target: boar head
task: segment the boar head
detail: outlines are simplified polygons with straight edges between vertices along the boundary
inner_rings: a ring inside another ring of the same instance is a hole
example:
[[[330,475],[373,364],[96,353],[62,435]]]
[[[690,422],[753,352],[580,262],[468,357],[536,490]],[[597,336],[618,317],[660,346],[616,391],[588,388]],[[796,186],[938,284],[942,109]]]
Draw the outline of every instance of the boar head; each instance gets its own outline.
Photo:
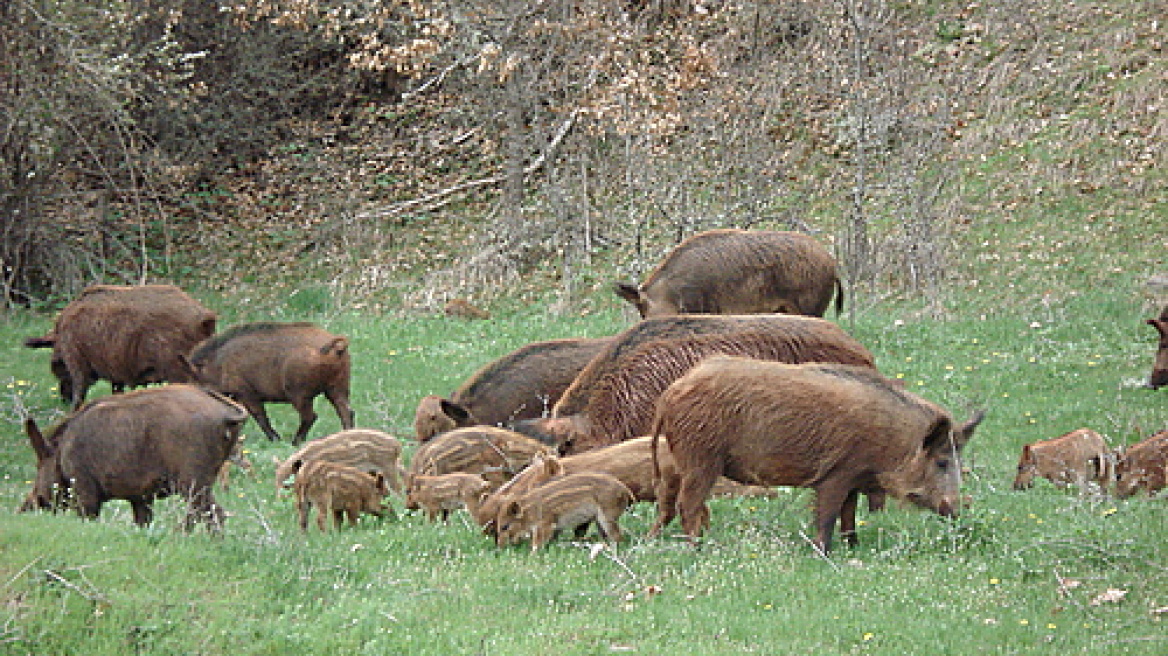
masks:
[[[1017,473],[1013,485],[1013,490],[1022,490],[1029,489],[1037,472],[1037,461],[1033,454],[1032,449],[1030,445],[1024,445],[1017,469]]]
[[[37,458],[37,471],[32,489],[21,506],[20,511],[24,512],[41,509],[58,509],[66,503],[69,485],[61,470],[56,439],[59,429],[52,434],[53,439],[46,439],[33,419],[29,418],[25,423],[25,429]]]
[[[962,475],[960,453],[985,415],[979,411],[970,420],[960,427],[954,428],[949,417],[939,418],[924,440],[921,450],[905,466],[881,478],[881,485],[895,496],[902,498],[920,507],[931,510],[945,517],[955,516],[963,502],[959,491]]]

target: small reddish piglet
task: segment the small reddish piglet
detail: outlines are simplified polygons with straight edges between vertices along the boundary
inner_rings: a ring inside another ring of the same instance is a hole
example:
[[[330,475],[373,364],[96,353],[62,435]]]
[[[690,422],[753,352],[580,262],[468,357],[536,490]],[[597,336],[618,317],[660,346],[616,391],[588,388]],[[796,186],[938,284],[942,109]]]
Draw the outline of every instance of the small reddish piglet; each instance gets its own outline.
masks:
[[[1055,438],[1025,445],[1022,450],[1013,487],[1016,491],[1028,489],[1036,476],[1044,477],[1060,488],[1070,485],[1081,487],[1092,481],[1105,489],[1114,476],[1113,457],[1104,437],[1097,432],[1087,428],[1081,428]]]
[[[431,476],[421,475],[413,477],[408,487],[405,505],[406,510],[422,509],[430,522],[436,521],[440,515],[444,522],[448,521],[450,512],[465,507],[473,513],[477,510],[480,501],[490,488],[490,484],[478,475],[460,472]]]
[[[346,516],[351,525],[355,525],[361,513],[366,513],[378,516],[392,515],[392,510],[382,501],[389,492],[384,476],[377,472],[370,473],[345,465],[324,461],[311,461],[304,466],[297,475],[295,484],[296,504],[301,529],[307,531],[308,514],[315,505],[317,512],[317,526],[322,531],[328,531],[326,518],[331,516],[335,527],[340,529]]]
[[[1168,429],[1159,432],[1148,438],[1125,449],[1119,457],[1117,462],[1116,497],[1127,498],[1144,489],[1149,495],[1168,487]]]
[[[1147,384],[1148,388],[1155,389],[1168,385],[1168,306],[1164,306],[1159,318],[1147,320],[1147,323],[1155,328],[1159,335],[1158,346],[1154,359],[1153,368]]]
[[[581,536],[589,524],[595,522],[603,538],[614,543],[623,539],[617,520],[633,501],[633,495],[621,481],[611,475],[599,472],[589,472],[561,476],[550,480],[532,489],[518,498],[510,501],[501,509],[497,537],[497,546],[504,547],[529,538],[534,552],[545,545],[562,529],[574,529],[576,536]]]

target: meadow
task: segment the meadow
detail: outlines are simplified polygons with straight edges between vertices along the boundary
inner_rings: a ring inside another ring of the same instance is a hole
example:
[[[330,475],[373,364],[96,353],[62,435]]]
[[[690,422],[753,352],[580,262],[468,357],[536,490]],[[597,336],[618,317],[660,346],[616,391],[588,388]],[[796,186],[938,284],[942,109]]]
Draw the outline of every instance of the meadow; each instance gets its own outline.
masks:
[[[935,319],[910,300],[872,304],[838,320],[876,354],[880,370],[964,419],[977,407],[989,413],[966,452],[972,507],[954,521],[895,504],[879,515],[861,511],[860,544],[820,558],[811,550],[809,491],[783,489],[777,498],[713,500],[712,528],[700,549],[678,538],[676,526],[659,540],[644,539],[655,510],[643,503],[621,518],[628,539],[613,550],[563,537],[538,554],[521,547],[499,550],[459,514],[448,525],[428,523],[392,499],[399,516],[327,534],[299,531],[291,498],[274,490],[273,462],[294,450],[289,442],[268,442],[251,421],[244,429],[252,473],[233,472],[231,488],[216,493],[231,515],[222,536],[178,531],[182,502],[164,499],[152,527],[134,528],[125,502],[109,502],[96,522],[63,513],[16,513],[34,472],[34,458],[20,425],[25,412],[44,423],[61,414],[45,352],[24,350],[20,339],[48,330],[52,314],[13,313],[3,319],[0,353],[0,653],[23,654],[677,654],[1164,654],[1168,649],[1168,525],[1164,498],[1116,500],[1102,494],[1059,490],[1043,480],[1026,493],[1010,489],[1021,444],[1086,426],[1104,433],[1115,447],[1168,427],[1168,395],[1143,388],[1155,346],[1154,332],[1141,321],[1151,315],[1137,294],[1088,286],[1081,294],[996,310],[957,299],[950,306],[974,308]],[[259,317],[203,299],[231,322],[259,318],[310,319],[353,340],[356,423],[392,432],[408,442],[414,406],[425,393],[447,394],[482,364],[533,340],[614,334],[632,321],[616,300],[602,296],[588,313],[551,314],[538,305],[511,308],[486,321],[468,322],[433,316],[388,317],[328,310],[308,316],[292,305]],[[313,438],[340,428],[331,408],[321,398]],[[291,409],[273,406],[273,423],[285,434],[295,429]],[[109,393],[103,382],[90,395]]]

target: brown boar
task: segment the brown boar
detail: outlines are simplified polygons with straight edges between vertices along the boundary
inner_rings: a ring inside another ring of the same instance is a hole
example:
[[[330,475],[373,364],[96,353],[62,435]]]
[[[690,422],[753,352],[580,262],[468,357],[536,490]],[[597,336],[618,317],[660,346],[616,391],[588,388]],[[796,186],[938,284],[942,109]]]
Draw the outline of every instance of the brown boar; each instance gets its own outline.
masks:
[[[703,358],[717,353],[793,363],[808,362],[835,362],[874,367],[873,355],[836,324],[818,318],[784,315],[711,316],[691,315],[645,320],[618,335],[611,345],[589,363],[555,406],[552,418],[517,423],[514,428],[539,439],[556,442],[562,454],[573,454],[649,433],[656,400],[664,389]]]
[[[316,507],[318,528],[323,532],[328,530],[327,518],[332,517],[335,528],[342,528],[345,517],[355,527],[362,512],[380,517],[392,514],[392,510],[382,501],[389,492],[384,476],[380,472],[363,470],[332,462],[316,460],[307,463],[298,473],[294,487],[299,524],[302,530],[307,531],[308,516],[312,508]]]
[[[1148,381],[1147,386],[1152,389],[1157,389],[1164,386],[1168,386],[1168,306],[1164,306],[1158,319],[1150,319],[1146,322],[1155,328],[1159,334],[1158,345],[1154,360],[1152,371]]]
[[[490,483],[492,489],[496,489],[529,464],[536,454],[548,448],[543,444],[510,430],[491,426],[475,426],[456,429],[437,436],[424,444],[415,452],[407,469],[407,488],[410,480],[419,475],[439,475],[456,472],[463,472],[479,475]]]
[[[189,364],[198,380],[231,396],[244,405],[270,440],[279,440],[280,436],[272,427],[265,409],[265,403],[291,403],[298,412],[300,420],[293,442],[302,443],[318,417],[312,406],[317,395],[324,394],[336,411],[343,429],[353,428],[353,412],[350,406],[350,357],[347,338],[332,334],[310,323],[288,323],[258,322],[236,326],[199,344],[191,354]]]
[[[358,428],[346,430],[308,442],[277,466],[275,475],[277,490],[288,486],[288,481],[307,463],[313,461],[324,461],[347,465],[361,470],[379,473],[385,478],[390,489],[398,493],[402,491],[401,463],[402,445],[400,441],[387,433],[378,430]]]
[[[28,338],[24,344],[31,348],[53,348],[51,368],[59,383],[59,395],[76,410],[83,403],[90,387],[99,380],[109,380],[114,393],[152,383],[167,382],[191,382],[191,375],[181,360],[194,345],[215,333],[217,315],[178,288],[170,285],[117,286],[109,285],[92,285],[61,311],[51,332],[45,337]]]
[[[834,294],[837,314],[843,310],[843,292],[835,260],[821,244],[806,234],[783,231],[716,229],[692,235],[673,249],[640,286],[619,282],[613,287],[617,295],[633,304],[643,319],[682,314],[732,314],[781,313],[823,316]]]
[[[708,525],[709,511],[704,502],[718,475],[752,485],[809,487],[815,490],[816,547],[827,553],[837,518],[846,541],[855,544],[855,511],[858,492],[884,492],[947,516],[955,515],[961,500],[958,489],[961,472],[959,455],[982,415],[956,429],[949,414],[935,405],[902,389],[872,369],[836,364],[787,364],[715,355],[672,384],[660,398],[652,435],[668,439],[678,473],[676,508],[685,532],[696,540]]]
[[[152,501],[175,493],[184,497],[189,504],[184,527],[189,529],[195,520],[205,521],[214,531],[221,528],[225,513],[215,501],[212,490],[216,475],[235,447],[241,427],[248,417],[245,409],[220,394],[189,384],[174,384],[107,397],[85,404],[44,436],[31,418],[25,427],[37,459],[37,478],[21,509],[25,511],[41,508],[55,509],[62,506],[70,497],[83,517],[97,517],[104,502],[120,498],[131,502],[135,524],[146,525],[153,519]]]
[[[462,427],[478,425],[504,425],[514,421],[545,416],[588,362],[608,344],[611,338],[568,338],[531,343],[485,365],[463,383],[448,400],[438,396],[426,396],[419,404],[415,418],[415,433],[418,440],[423,442],[440,433]]]
[[[1042,476],[1061,488],[1070,485],[1081,487],[1092,481],[1105,490],[1114,476],[1111,451],[1102,435],[1088,428],[1080,428],[1059,437],[1024,445],[1013,484],[1015,490],[1029,489],[1035,476]]]
[[[1159,432],[1144,440],[1128,447],[1119,455],[1116,467],[1116,496],[1120,498],[1129,498],[1141,490],[1150,495],[1168,486],[1168,429]]]
[[[429,521],[435,522],[440,515],[443,522],[447,522],[451,511],[466,508],[473,513],[477,509],[482,497],[490,489],[490,484],[480,476],[463,472],[456,472],[437,476],[418,475],[412,478],[408,487],[405,507],[409,510],[423,509]]]
[[[618,519],[633,501],[633,495],[619,479],[602,472],[587,472],[560,476],[542,483],[515,499],[508,501],[500,511],[497,538],[497,546],[504,547],[529,538],[533,551],[541,548],[562,529],[573,529],[579,537],[590,523],[595,522],[603,539],[616,543],[622,539]]]

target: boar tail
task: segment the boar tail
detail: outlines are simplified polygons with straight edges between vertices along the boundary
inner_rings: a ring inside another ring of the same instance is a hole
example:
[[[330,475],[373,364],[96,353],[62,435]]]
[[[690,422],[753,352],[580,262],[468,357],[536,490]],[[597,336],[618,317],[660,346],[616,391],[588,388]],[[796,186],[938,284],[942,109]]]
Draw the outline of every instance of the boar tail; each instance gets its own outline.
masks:
[[[25,347],[37,349],[42,348],[53,348],[55,345],[55,338],[52,334],[41,337],[30,337],[25,339],[23,343]]]
[[[344,337],[338,336],[329,341],[328,343],[321,347],[319,351],[321,355],[327,355],[331,352],[335,352],[337,356],[343,355],[348,347],[348,340]]]
[[[844,304],[845,298],[844,288],[841,280],[837,277],[835,284],[835,300],[834,298],[835,312],[837,317],[841,315],[844,310]]]
[[[651,432],[652,437],[651,444],[652,481],[653,489],[656,489],[661,479],[661,471],[658,453],[658,446],[660,438],[662,425],[662,419],[659,414],[654,420]]]

